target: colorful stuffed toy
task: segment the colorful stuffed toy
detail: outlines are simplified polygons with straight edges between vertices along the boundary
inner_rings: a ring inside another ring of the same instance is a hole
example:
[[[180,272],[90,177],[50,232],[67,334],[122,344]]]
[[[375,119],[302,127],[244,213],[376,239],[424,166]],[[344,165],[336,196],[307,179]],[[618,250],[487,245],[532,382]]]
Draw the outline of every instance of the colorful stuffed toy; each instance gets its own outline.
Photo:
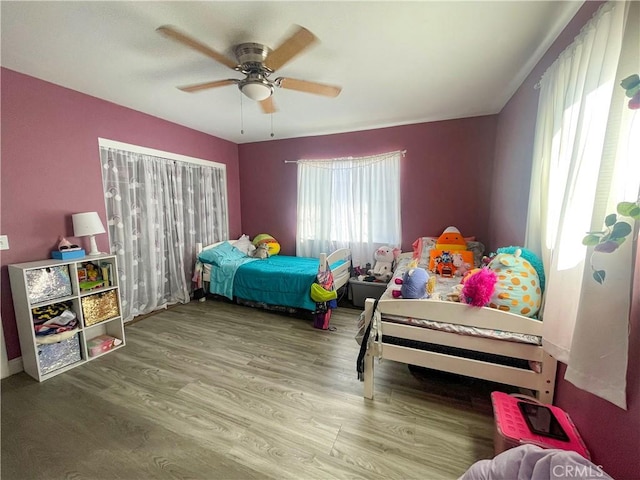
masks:
[[[529,262],[536,271],[539,279],[541,291],[544,292],[545,286],[545,276],[543,264],[542,260],[532,251],[526,248],[517,246],[510,246],[498,248],[496,252],[497,254],[504,253],[509,253],[514,254],[518,250],[522,251],[521,252],[520,256],[525,260]],[[490,262],[488,260],[487,264]]]
[[[494,294],[497,281],[497,276],[495,272],[487,268],[479,268],[471,271],[467,276],[463,277],[462,283],[462,287],[459,298],[459,302],[480,307],[487,306],[491,300]]]
[[[443,231],[436,243],[435,248],[430,251],[430,255],[429,270],[446,277],[452,277],[457,271],[458,267],[454,262],[454,254],[457,255],[457,262],[459,266],[469,265],[464,270],[468,270],[474,263],[473,252],[467,250],[467,244],[464,238],[460,232],[456,227],[450,226]]]
[[[269,257],[270,256],[278,255],[280,251],[280,244],[275,238],[268,234],[260,234],[255,236],[252,242],[257,249],[260,244],[267,244],[269,253]]]
[[[393,290],[392,293],[393,298],[415,299],[426,298],[428,297],[427,285],[429,280],[429,274],[423,268],[409,268],[404,274],[402,279],[398,278],[395,279],[395,283],[402,286],[400,290]]]
[[[487,268],[493,271],[497,276],[497,281],[494,292],[488,306],[497,309],[529,317],[533,317],[538,313],[541,303],[542,292],[537,272],[530,263],[521,256],[521,250],[517,249],[514,254],[506,253],[499,253],[492,259]]]
[[[394,263],[400,252],[400,248],[393,248],[389,246],[382,246],[376,250],[374,257],[376,262],[373,269],[368,272],[369,274],[374,276],[376,280],[384,282],[389,282],[393,273]]]

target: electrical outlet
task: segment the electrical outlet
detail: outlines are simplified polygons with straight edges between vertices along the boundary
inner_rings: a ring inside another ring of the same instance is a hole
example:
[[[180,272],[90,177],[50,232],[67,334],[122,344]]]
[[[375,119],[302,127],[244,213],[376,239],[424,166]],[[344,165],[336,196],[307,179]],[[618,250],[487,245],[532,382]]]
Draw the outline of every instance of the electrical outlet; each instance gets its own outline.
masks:
[[[8,236],[6,235],[0,235],[0,250],[7,250],[9,249],[9,245]]]

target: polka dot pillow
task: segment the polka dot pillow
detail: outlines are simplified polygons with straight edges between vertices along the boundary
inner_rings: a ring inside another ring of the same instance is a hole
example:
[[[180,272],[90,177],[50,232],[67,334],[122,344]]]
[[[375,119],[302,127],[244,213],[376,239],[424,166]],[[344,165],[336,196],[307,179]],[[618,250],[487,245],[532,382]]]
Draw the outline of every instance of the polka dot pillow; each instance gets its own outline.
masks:
[[[520,250],[516,250],[514,254],[502,253],[495,256],[487,267],[494,271],[498,278],[494,293],[488,305],[489,307],[528,317],[535,317],[540,309],[542,293],[537,272],[529,262],[520,256]]]

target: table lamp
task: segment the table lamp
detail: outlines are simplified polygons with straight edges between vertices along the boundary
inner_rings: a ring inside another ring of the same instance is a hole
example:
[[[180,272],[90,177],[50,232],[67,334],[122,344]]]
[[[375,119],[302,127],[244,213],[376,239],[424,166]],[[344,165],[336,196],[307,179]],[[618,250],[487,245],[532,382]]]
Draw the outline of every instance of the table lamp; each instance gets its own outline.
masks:
[[[105,233],[105,230],[97,212],[87,212],[85,213],[81,213],[73,214],[72,216],[74,232],[74,236],[78,237],[89,236],[90,240],[90,249],[89,256],[94,256],[103,254],[98,250],[94,235]]]

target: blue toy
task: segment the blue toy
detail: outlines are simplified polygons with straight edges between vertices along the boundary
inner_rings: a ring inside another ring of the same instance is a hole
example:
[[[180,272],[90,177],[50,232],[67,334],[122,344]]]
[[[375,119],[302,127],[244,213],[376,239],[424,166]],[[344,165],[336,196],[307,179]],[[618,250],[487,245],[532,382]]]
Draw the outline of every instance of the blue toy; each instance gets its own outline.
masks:
[[[401,285],[401,289],[392,291],[393,298],[418,299],[428,297],[427,290],[427,284],[429,277],[427,271],[421,268],[411,268],[405,272],[402,279],[397,278],[394,283]]]

